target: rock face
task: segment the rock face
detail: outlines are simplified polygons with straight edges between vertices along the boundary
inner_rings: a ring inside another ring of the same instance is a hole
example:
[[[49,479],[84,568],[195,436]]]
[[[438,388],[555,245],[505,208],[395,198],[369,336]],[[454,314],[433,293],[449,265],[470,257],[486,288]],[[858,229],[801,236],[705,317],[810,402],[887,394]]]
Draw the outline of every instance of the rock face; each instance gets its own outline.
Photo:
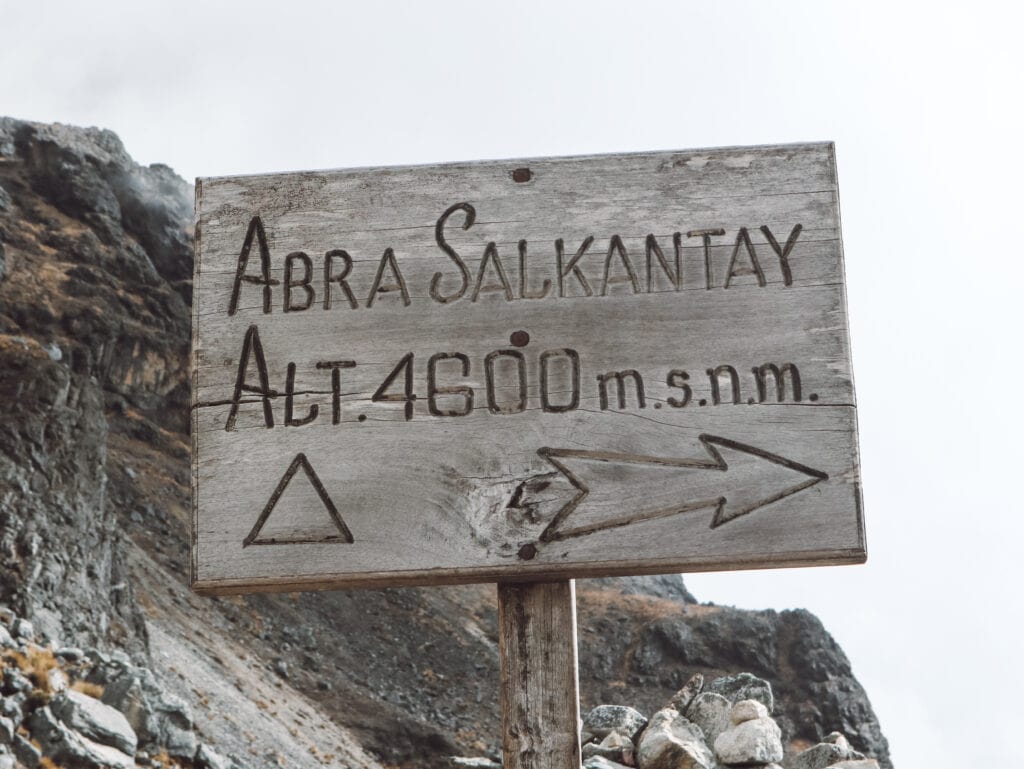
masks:
[[[195,723],[194,739],[245,758],[249,768],[321,766],[326,754],[339,766],[443,767],[452,754],[498,756],[500,743],[495,595],[492,586],[250,596],[236,599],[199,599],[187,591],[189,503],[188,372],[192,189],[165,166],[137,166],[111,131],[35,124],[0,118],[0,486],[0,602],[29,623],[37,642],[127,654],[120,668],[92,658],[83,661],[107,674],[103,702],[124,711],[141,744],[189,732],[186,715]],[[579,582],[582,709],[605,703],[628,703],[647,715],[656,712],[697,672],[712,680],[747,670],[770,683],[787,754],[841,729],[855,747],[889,766],[885,739],[846,658],[814,617],[805,612],[748,612],[697,604],[677,576]],[[148,682],[130,671],[147,668],[155,684],[188,710],[167,709],[146,694]],[[16,734],[13,749],[28,756],[36,748]],[[181,742],[180,751],[196,750],[196,743]],[[25,710],[26,701],[1,704]]]

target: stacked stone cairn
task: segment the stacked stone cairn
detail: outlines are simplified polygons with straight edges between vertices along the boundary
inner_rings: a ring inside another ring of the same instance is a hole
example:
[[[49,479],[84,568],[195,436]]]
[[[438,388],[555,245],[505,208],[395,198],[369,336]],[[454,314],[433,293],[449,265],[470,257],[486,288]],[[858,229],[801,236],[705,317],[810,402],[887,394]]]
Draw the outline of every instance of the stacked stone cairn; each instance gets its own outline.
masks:
[[[785,760],[780,728],[770,716],[774,703],[771,684],[748,673],[714,679],[706,687],[701,674],[693,676],[665,707],[647,718],[631,707],[619,705],[598,705],[582,719],[582,756],[584,769],[734,769],[879,769],[878,762],[854,750],[842,734],[834,731],[821,743]],[[500,769],[500,763],[486,758],[453,758],[453,765],[467,769]]]
[[[188,705],[164,689],[149,669],[135,665],[125,653],[106,654],[96,651],[60,646],[52,636],[45,640],[31,623],[0,606],[0,769],[34,769],[57,766],[79,769],[181,769],[237,769],[238,763],[199,741]]]

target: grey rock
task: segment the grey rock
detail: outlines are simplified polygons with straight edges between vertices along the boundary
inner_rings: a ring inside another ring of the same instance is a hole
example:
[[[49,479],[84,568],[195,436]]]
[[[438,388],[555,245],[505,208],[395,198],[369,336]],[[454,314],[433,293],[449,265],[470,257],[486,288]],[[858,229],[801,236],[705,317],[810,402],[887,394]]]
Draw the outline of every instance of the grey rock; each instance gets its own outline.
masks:
[[[10,210],[12,203],[11,195],[0,185],[0,212]]]
[[[598,705],[589,712],[583,719],[583,729],[602,739],[614,730],[634,740],[647,723],[647,719],[638,711],[628,706],[612,705]]]
[[[63,352],[60,346],[52,342],[45,346],[44,350],[52,361],[57,362],[61,361],[63,357]]]
[[[464,769],[501,769],[501,764],[485,757],[450,757],[451,766],[460,767]]]
[[[86,654],[81,649],[74,647],[60,647],[54,650],[54,655],[62,659],[74,662],[83,658]]]
[[[16,618],[11,624],[11,632],[14,637],[30,641],[35,640],[35,630],[33,623],[23,618]]]
[[[4,754],[0,756],[0,769],[16,769],[15,758],[13,755]]]
[[[60,614],[48,608],[37,606],[33,612],[32,626],[35,636],[43,642],[48,643],[52,646],[60,646],[63,628]],[[60,360],[63,354],[58,346],[55,353],[52,348],[56,346],[52,344],[44,345],[43,349],[51,360],[56,361]]]
[[[98,684],[105,687],[126,673],[134,669],[131,659],[121,654],[107,654],[94,650],[89,650],[86,654],[86,658],[89,664],[90,670],[87,680],[92,683]]]
[[[879,763],[874,759],[852,759],[850,760],[844,760],[831,765],[828,769],[879,769]]]
[[[637,757],[639,769],[711,769],[714,765],[714,758],[704,741],[704,737],[699,727],[692,723],[673,708],[666,708],[655,713],[640,737],[637,747]]]
[[[50,707],[56,717],[71,729],[96,742],[114,747],[127,754],[134,755],[137,745],[137,736],[125,717],[120,711],[94,698],[74,690],[68,690],[51,702]]]
[[[212,748],[205,744],[201,744],[198,749],[195,756],[194,763],[195,769],[232,769],[233,765],[233,761],[226,757],[221,755]]]
[[[703,692],[694,699],[686,713],[687,718],[702,729],[707,745],[713,745],[718,736],[730,726],[730,717],[731,703],[722,695],[712,692]]]
[[[138,737],[139,744],[145,747],[165,748],[170,756],[191,759],[195,754],[199,746],[194,730],[194,722],[189,707],[178,698],[164,691],[151,672],[143,668],[127,668],[105,688],[102,702],[122,712]]]
[[[629,766],[635,765],[635,747],[632,740],[619,732],[613,731],[606,736],[600,743],[587,743],[582,746],[582,756],[584,760],[596,755],[615,762]]]
[[[283,678],[288,678],[288,666],[286,661],[280,658],[274,660],[272,667],[275,673]]]
[[[592,756],[584,761],[583,765],[584,769],[629,769],[629,767],[620,763],[608,759],[600,756]]]
[[[839,762],[849,760],[860,760],[866,757],[852,748],[843,734],[834,731],[822,742],[807,749],[794,757],[790,763],[791,769],[825,769]]]
[[[41,745],[43,754],[58,763],[71,767],[83,767],[83,769],[136,769],[134,758],[113,747],[95,742],[77,733],[62,723],[54,716],[49,707],[44,707],[35,711],[28,719],[28,726],[32,735]]]
[[[25,698],[25,694],[16,694],[4,697],[0,697],[0,715],[10,719],[16,724],[20,724],[23,719],[23,714],[22,705]]]
[[[702,674],[696,673],[685,684],[671,699],[669,704],[681,713],[686,714],[688,708],[693,700],[703,690],[704,682],[704,678]]]
[[[14,755],[18,762],[29,769],[38,769],[42,756],[42,752],[20,734],[16,734],[12,745]]]
[[[17,669],[13,667],[6,667],[3,671],[3,691],[11,693],[28,692],[34,688],[32,682]]]
[[[66,691],[69,685],[67,674],[59,667],[54,667],[46,672],[47,685],[51,693],[58,694]]]
[[[749,713],[766,713],[762,704],[751,700],[741,700],[730,711],[731,726],[721,733],[714,742],[714,752],[720,762],[726,764],[766,764],[782,760],[784,754],[781,739],[781,730],[771,718],[764,716],[748,719]]]
[[[0,648],[10,648],[14,647],[16,642],[8,630],[4,625],[0,624]],[[0,245],[0,249],[2,249],[2,245]]]
[[[770,682],[748,673],[741,673],[737,675],[717,678],[705,687],[705,690],[721,694],[731,702],[736,703],[743,700],[755,700],[763,704],[770,714],[774,709],[774,699]]]
[[[12,743],[16,732],[16,726],[14,721],[8,717],[0,716],[0,745],[8,745]]]

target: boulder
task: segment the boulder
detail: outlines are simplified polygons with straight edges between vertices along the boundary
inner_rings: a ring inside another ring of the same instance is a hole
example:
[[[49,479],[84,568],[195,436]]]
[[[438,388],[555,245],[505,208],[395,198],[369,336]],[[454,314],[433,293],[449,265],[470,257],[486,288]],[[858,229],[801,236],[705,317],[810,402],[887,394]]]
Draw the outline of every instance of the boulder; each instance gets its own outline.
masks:
[[[127,754],[134,755],[137,745],[137,736],[125,716],[118,710],[92,697],[74,690],[68,690],[51,701],[50,707],[56,717],[71,729],[96,742],[114,747]]]
[[[838,732],[833,732],[820,743],[802,752],[793,758],[791,762],[791,769],[825,769],[843,761],[858,760],[864,759],[865,756],[852,748],[844,735]]]
[[[13,753],[18,762],[28,769],[38,769],[42,758],[42,752],[20,734],[16,734],[13,743]]]
[[[734,724],[740,724],[745,722],[770,717],[767,708],[761,703],[755,700],[742,700],[734,705],[729,713],[730,721]]]
[[[704,685],[704,678],[702,674],[698,673],[693,675],[675,695],[671,699],[669,705],[681,713],[685,714],[692,701],[701,693]]]
[[[640,769],[711,769],[714,765],[714,758],[705,743],[702,730],[672,708],[665,708],[654,714],[640,738],[637,748],[637,761]]]
[[[25,700],[25,694],[17,694],[10,696],[0,696],[0,716],[8,718],[16,724],[20,724],[23,719],[23,711],[21,707]]]
[[[721,733],[714,742],[714,752],[720,762],[726,764],[766,764],[779,761],[783,758],[783,749],[781,741],[781,731],[777,724],[766,715],[748,719],[750,713],[767,713],[762,704],[755,701],[744,700],[734,705],[730,713],[731,726]]]
[[[195,756],[194,763],[195,769],[233,769],[234,763],[228,758],[223,756],[207,745],[203,744],[199,746]]]
[[[582,748],[582,759],[587,759],[594,756],[599,756],[627,766],[635,766],[635,747],[632,739],[614,730],[606,736],[599,744],[591,743],[584,744]]]
[[[34,688],[32,682],[27,678],[15,667],[6,667],[3,669],[2,684],[2,692],[9,694],[15,694],[25,692],[29,692]]]
[[[730,726],[730,711],[732,706],[728,699],[719,694],[712,692],[703,692],[694,698],[686,713],[687,718],[702,729],[707,745],[713,745],[718,736]]]
[[[16,638],[32,641],[35,637],[35,631],[33,623],[23,618],[16,618],[11,624],[11,634]]]
[[[16,732],[16,725],[12,719],[6,717],[0,716],[0,745],[8,745],[12,743]]]
[[[42,754],[65,766],[86,769],[136,769],[134,758],[113,747],[95,742],[70,729],[56,718],[47,706],[37,710],[28,718],[28,725],[33,738],[38,741],[42,749]]]
[[[615,705],[598,705],[589,712],[583,719],[583,729],[602,739],[612,732],[616,731],[634,740],[647,723],[647,719],[639,712],[631,707]]]
[[[103,693],[102,702],[120,711],[134,730],[141,746],[163,748],[171,757],[193,759],[199,746],[194,730],[194,722],[189,708],[182,700],[164,690],[150,671],[143,668],[128,667],[107,685]]]
[[[770,714],[774,708],[774,699],[770,683],[749,673],[741,673],[737,675],[717,678],[705,687],[705,691],[715,692],[725,697],[732,703],[750,699],[760,702],[766,707]]]
[[[59,667],[50,668],[46,673],[46,679],[49,692],[56,695],[64,692],[68,688],[69,682],[66,673]]]

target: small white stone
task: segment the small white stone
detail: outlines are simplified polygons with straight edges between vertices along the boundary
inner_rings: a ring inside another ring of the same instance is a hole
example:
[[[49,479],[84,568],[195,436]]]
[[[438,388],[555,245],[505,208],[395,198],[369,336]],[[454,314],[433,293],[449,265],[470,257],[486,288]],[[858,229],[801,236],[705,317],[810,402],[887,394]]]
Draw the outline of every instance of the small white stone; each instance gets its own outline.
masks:
[[[826,736],[822,741],[824,743],[832,744],[849,753],[852,749],[846,737],[841,732],[835,731]]]
[[[612,748],[633,747],[633,743],[631,739],[617,731],[612,731],[601,741],[600,746],[607,748]]]
[[[48,685],[51,693],[58,694],[68,689],[68,680],[67,676],[63,670],[59,668],[51,668],[46,675]]]
[[[750,721],[762,718],[768,718],[769,714],[766,707],[761,703],[755,700],[748,699],[736,703],[730,712],[730,719],[732,723],[737,725],[747,721]]]

